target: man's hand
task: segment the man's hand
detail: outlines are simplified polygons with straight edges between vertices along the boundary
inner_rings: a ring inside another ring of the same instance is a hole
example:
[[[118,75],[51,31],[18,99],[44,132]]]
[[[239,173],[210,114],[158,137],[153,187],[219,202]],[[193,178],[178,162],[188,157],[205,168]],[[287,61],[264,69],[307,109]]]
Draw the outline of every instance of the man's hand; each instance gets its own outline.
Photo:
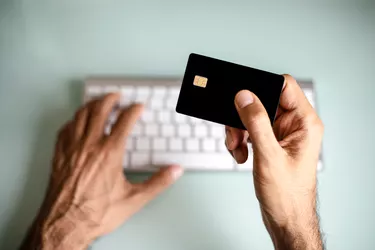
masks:
[[[38,246],[42,249],[84,249],[96,238],[114,230],[132,215],[138,211],[146,204],[180,177],[184,170],[178,166],[171,166],[163,169],[144,183],[138,184],[130,184],[124,175],[122,165],[126,141],[134,125],[143,111],[143,105],[134,105],[120,111],[118,118],[109,135],[103,134],[109,116],[118,101],[120,96],[116,94],[110,94],[102,99],[91,101],[76,112],[74,119],[68,122],[61,130],[58,136],[53,164],[53,168],[47,195],[39,215],[29,236],[23,245],[23,249],[37,249],[33,242],[38,242]]]
[[[276,249],[322,249],[323,246],[319,229],[319,223],[316,211],[316,174],[323,133],[323,124],[306,98],[295,80],[290,75],[285,75],[285,82],[280,101],[280,105],[273,129],[266,111],[259,99],[251,92],[244,90],[239,92],[235,98],[235,105],[242,121],[248,131],[244,131],[227,127],[226,146],[239,164],[245,162],[248,156],[247,145],[248,140],[252,143],[254,155],[253,164],[253,172],[256,195],[259,201],[263,219],[267,229],[270,234]]]

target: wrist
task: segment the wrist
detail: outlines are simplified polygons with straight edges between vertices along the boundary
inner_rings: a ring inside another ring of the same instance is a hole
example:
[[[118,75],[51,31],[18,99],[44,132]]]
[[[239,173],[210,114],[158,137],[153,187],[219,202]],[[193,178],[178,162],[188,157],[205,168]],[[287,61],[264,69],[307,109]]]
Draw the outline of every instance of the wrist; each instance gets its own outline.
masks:
[[[61,217],[51,224],[43,226],[42,235],[42,249],[55,249],[59,250],[72,249],[86,249],[89,245],[91,241],[89,232],[85,228],[82,224],[78,224],[75,222],[65,217]]]

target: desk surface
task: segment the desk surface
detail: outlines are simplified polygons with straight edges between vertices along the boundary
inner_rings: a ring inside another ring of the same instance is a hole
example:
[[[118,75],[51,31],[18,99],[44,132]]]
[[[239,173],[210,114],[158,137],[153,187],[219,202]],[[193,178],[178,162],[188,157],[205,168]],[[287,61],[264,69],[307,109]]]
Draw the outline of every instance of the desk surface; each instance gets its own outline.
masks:
[[[179,5],[173,1],[158,2],[146,0],[136,1],[99,1],[80,0],[76,1],[4,0],[0,5],[0,249],[13,249],[18,245],[40,204],[46,187],[55,135],[60,125],[68,119],[81,102],[82,79],[89,75],[166,76],[182,76],[188,53],[195,52],[276,72],[289,72],[301,78],[313,78],[317,85],[317,98],[321,116],[326,126],[324,144],[325,170],[319,174],[320,213],[329,249],[375,249],[374,193],[375,159],[373,154],[375,106],[374,64],[375,12],[371,5],[353,7],[349,4],[322,6],[305,3],[290,5],[277,4],[273,7],[248,1],[240,5],[219,3],[212,7],[206,3],[190,1]],[[93,244],[93,249],[187,249],[243,250],[254,249],[272,249],[272,245],[261,220],[251,175],[247,173],[188,173],[174,186],[112,234],[102,238]],[[145,176],[131,176],[136,179]]]

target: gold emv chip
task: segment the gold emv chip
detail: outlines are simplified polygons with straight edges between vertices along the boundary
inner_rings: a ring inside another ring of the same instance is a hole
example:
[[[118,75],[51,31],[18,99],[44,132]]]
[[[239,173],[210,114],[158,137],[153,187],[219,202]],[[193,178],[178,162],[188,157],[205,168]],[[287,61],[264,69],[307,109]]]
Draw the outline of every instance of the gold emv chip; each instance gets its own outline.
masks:
[[[206,87],[208,79],[205,77],[200,76],[196,75],[194,79],[193,85],[198,86],[204,88]]]

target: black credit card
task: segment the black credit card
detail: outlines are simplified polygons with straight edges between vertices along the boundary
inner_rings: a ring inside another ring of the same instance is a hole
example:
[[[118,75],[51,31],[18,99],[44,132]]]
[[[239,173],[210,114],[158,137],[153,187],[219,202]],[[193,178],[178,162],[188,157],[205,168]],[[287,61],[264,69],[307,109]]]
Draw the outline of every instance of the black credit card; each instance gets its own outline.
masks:
[[[176,110],[179,113],[217,123],[241,129],[245,129],[240,119],[234,104],[235,95],[241,90],[247,89],[256,94],[263,104],[268,114],[271,124],[274,121],[279,102],[280,97],[284,82],[284,77],[280,75],[221,60],[212,58],[205,56],[192,53],[189,57],[178,100]]]

